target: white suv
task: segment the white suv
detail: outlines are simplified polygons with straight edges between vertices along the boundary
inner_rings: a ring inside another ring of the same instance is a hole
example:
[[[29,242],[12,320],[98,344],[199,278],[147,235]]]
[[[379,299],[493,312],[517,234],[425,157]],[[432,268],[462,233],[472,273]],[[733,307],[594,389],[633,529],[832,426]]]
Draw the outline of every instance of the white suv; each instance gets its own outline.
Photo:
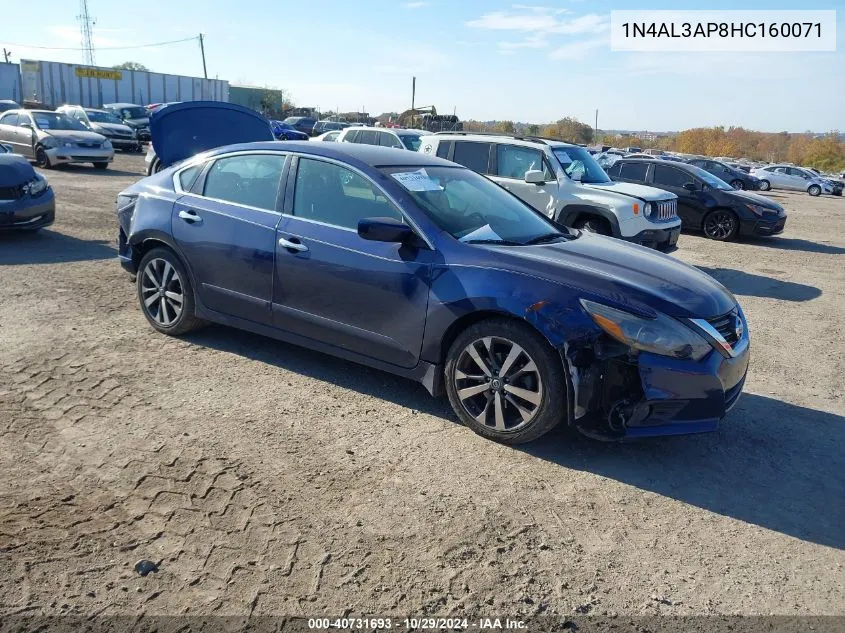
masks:
[[[410,129],[362,127],[349,127],[343,130],[336,141],[343,142],[348,142],[381,146],[417,151],[420,145],[420,138],[426,133],[419,130]]]
[[[677,196],[673,193],[646,186],[612,181],[584,147],[546,138],[452,132],[444,132],[422,137],[419,151],[456,162],[486,176],[559,223],[576,228],[600,233],[666,251],[674,249],[681,231],[681,221],[677,214]]]

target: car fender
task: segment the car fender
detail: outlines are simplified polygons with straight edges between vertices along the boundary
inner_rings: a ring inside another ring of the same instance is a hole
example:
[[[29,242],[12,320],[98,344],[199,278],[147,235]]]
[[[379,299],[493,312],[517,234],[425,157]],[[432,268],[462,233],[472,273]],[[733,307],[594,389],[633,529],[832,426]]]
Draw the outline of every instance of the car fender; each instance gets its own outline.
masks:
[[[557,213],[556,222],[565,226],[572,226],[572,224],[580,215],[584,214],[597,215],[607,220],[611,227],[613,237],[621,237],[621,232],[618,217],[611,211],[605,208],[579,203],[574,203],[563,206]]]

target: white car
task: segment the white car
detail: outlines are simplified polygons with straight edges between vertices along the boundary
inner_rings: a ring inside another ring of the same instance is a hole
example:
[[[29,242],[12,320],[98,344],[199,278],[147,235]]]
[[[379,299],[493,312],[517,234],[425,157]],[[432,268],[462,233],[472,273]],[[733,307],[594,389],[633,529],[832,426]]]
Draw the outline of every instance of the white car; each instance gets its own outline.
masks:
[[[681,230],[681,221],[677,214],[677,196],[670,192],[647,186],[612,181],[585,147],[554,140],[538,138],[453,132],[444,132],[423,137],[419,151],[451,160],[486,176],[560,224],[607,235],[662,250],[674,250]]]
[[[312,141],[333,142],[337,142],[342,130],[330,130],[332,131],[325,132],[311,139]]]
[[[800,191],[805,191],[811,196],[818,196],[823,193],[832,194],[834,190],[833,184],[807,169],[790,165],[777,164],[751,170],[751,174],[760,180],[760,190],[765,191],[772,189],[784,189]]]
[[[102,135],[109,139],[116,150],[136,152],[141,151],[141,145],[138,140],[134,129],[127,125],[115,114],[110,111],[71,105],[62,105],[55,111],[63,113],[69,117],[78,121],[87,129]]]
[[[425,133],[419,130],[395,128],[378,128],[359,126],[345,128],[337,140],[341,142],[347,142],[382,146],[413,151],[417,151],[420,146],[420,140]]]

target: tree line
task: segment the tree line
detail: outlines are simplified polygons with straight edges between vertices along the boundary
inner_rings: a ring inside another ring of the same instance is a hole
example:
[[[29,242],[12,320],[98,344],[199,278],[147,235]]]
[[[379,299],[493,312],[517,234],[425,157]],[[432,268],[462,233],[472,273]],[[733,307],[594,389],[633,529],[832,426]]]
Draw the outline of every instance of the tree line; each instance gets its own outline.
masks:
[[[840,172],[845,169],[845,145],[838,131],[833,131],[821,136],[810,133],[791,133],[787,132],[771,133],[754,131],[739,127],[719,127],[696,128],[646,139],[636,135],[619,135],[599,132],[598,136],[592,127],[569,116],[553,122],[542,124],[518,123],[511,121],[483,121],[469,120],[463,122],[464,130],[469,131],[543,136],[583,144],[593,143],[618,147],[632,147],[651,148],[682,153],[716,157],[720,156],[772,162],[787,162],[831,172]]]

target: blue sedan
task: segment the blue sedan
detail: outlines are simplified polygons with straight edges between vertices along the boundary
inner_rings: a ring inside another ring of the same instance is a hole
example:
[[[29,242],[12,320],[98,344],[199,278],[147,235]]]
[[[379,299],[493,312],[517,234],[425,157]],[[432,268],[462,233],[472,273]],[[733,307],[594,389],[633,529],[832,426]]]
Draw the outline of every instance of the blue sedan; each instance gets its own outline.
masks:
[[[530,442],[563,422],[602,440],[711,431],[739,398],[749,363],[749,334],[743,311],[729,291],[701,271],[653,250],[558,226],[488,179],[456,164],[423,154],[364,145],[293,142],[255,142],[224,146],[196,155],[200,116],[175,118],[190,146],[156,147],[165,162],[179,163],[124,190],[117,199],[120,264],[136,278],[139,306],[151,326],[163,334],[182,335],[210,320],[337,356],[419,381],[434,395],[446,393],[457,418],[481,435],[505,443]],[[245,117],[225,128],[251,139],[266,133],[266,126]],[[177,138],[154,132],[152,139]]]
[[[24,157],[11,153],[11,147],[0,143],[0,232],[9,231],[24,231],[33,232],[52,224],[55,216],[55,199],[53,191],[44,177],[37,173]]]
[[[278,140],[309,140],[309,134],[300,131],[291,125],[277,120],[271,120],[270,122],[274,137]]]

